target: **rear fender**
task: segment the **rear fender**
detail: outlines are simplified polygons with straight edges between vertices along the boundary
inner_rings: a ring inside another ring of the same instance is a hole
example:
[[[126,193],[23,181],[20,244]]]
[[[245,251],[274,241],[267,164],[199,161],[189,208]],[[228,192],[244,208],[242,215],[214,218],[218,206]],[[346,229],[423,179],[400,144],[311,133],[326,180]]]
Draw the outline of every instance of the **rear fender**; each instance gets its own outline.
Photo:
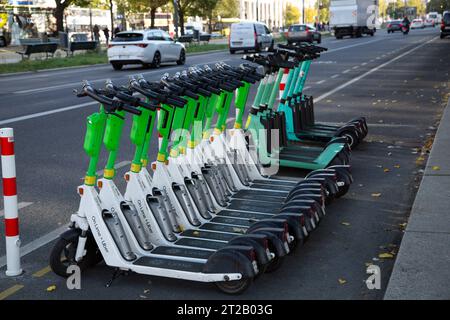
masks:
[[[283,239],[285,232],[284,228],[271,228],[267,227],[269,228],[260,228],[254,231],[253,234],[262,234],[268,236],[270,242],[269,242],[271,246],[270,250],[276,254],[276,256],[281,257],[286,255],[289,253],[289,249],[286,242],[286,247],[284,241],[279,239]]]
[[[228,246],[218,250],[209,257],[203,268],[203,273],[240,273],[243,278],[253,278],[256,274],[252,262],[243,252],[247,253],[254,248],[245,246]]]
[[[243,236],[238,236],[232,239],[228,242],[228,245],[232,245],[249,246],[253,247],[255,251],[258,263],[263,265],[268,263],[269,261],[263,242],[261,242],[268,238],[267,237],[263,235],[241,235]],[[250,237],[252,236],[260,236],[263,240],[261,241],[255,237]]]

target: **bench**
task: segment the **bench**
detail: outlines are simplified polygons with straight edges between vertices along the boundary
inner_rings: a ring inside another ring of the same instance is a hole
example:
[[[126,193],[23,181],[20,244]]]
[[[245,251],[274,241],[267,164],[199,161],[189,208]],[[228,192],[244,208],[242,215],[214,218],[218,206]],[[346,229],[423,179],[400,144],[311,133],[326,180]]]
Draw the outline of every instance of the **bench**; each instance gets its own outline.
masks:
[[[57,49],[58,45],[57,43],[32,43],[34,44],[30,44],[24,45],[25,49],[22,51],[15,52],[21,55],[23,60],[24,55],[28,57],[28,59],[30,58],[31,54],[38,53],[46,53],[47,60],[49,55],[53,56]]]
[[[182,35],[178,38],[178,42],[185,43],[190,43],[192,42],[194,38],[193,35]]]
[[[94,50],[97,48],[97,44],[99,44],[95,41],[78,41],[74,42],[70,42],[68,48],[62,49],[66,51],[67,55],[69,55],[69,52],[73,55],[75,51],[86,50]]]
[[[199,38],[199,42],[205,42],[209,43],[209,42],[211,38],[211,34],[202,34],[204,35],[200,35]]]
[[[43,43],[43,40],[40,38],[23,38],[19,39],[20,44],[24,46],[26,45],[35,44],[39,44]]]

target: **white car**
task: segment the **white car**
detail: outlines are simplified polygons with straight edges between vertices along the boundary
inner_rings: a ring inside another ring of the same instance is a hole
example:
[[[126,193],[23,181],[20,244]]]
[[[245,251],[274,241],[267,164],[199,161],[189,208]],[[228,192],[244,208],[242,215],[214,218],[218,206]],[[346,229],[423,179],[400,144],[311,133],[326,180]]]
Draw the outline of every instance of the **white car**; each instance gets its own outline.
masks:
[[[425,28],[424,23],[422,19],[414,19],[411,24],[411,29]]]
[[[184,45],[173,40],[166,31],[155,29],[142,31],[127,31],[118,33],[108,47],[108,60],[115,70],[121,70],[124,65],[131,64],[141,64],[145,67],[151,66],[155,68],[159,67],[161,63],[170,62],[175,62],[179,65],[184,65],[186,58],[186,53]]]
[[[249,50],[254,50],[258,52],[262,50],[269,49],[273,48],[274,44],[274,40],[273,36],[271,32],[266,25],[260,22],[241,22],[237,23],[233,23],[230,28],[229,43],[229,49],[231,54],[235,54],[234,53],[239,50],[243,50],[245,52]]]
[[[424,26],[427,27],[435,27],[435,23],[434,19],[433,19],[428,18],[424,20]]]

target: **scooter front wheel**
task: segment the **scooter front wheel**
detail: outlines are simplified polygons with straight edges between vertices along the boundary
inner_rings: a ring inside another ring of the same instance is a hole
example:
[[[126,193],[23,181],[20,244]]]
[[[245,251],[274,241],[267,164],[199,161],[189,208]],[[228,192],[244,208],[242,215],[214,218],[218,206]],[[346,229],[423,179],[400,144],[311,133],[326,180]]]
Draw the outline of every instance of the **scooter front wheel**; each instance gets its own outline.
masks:
[[[243,293],[252,284],[253,280],[253,278],[243,278],[239,280],[229,281],[216,282],[214,283],[218,289],[227,294],[233,295],[237,295]]]
[[[74,234],[67,238],[59,238],[55,244],[51,252],[50,257],[50,266],[53,272],[58,275],[62,277],[67,277],[71,275],[67,273],[67,268],[71,265],[78,265],[82,271],[91,266],[98,263],[98,249],[95,243],[91,243],[94,241],[88,238],[86,245],[86,254],[81,261],[75,262],[75,255],[78,242],[78,234]]]

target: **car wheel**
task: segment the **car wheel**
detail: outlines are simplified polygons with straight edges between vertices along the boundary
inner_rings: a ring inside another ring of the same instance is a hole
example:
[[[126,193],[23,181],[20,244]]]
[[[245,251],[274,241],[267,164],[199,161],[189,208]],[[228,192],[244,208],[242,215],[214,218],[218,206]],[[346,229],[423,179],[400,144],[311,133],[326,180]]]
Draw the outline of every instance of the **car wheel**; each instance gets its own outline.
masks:
[[[155,68],[159,68],[161,63],[161,55],[159,51],[156,51],[153,58],[152,65]]]
[[[320,35],[317,41],[317,44],[321,44],[321,37]]]
[[[230,52],[230,54],[235,54],[235,50],[231,49],[229,50]]]
[[[445,36],[442,34],[440,34],[440,39],[443,39]]]
[[[6,42],[4,38],[2,36],[0,39],[0,47],[5,47],[6,46]]]
[[[122,69],[123,65],[124,64],[118,63],[111,63],[114,70],[118,70],[117,71]]]
[[[177,65],[184,65],[186,60],[186,56],[185,51],[183,48],[180,52],[180,55],[178,60],[177,61]]]
[[[255,45],[255,50],[258,54],[261,50],[262,45],[258,43],[258,44]]]
[[[274,49],[274,41],[273,39],[269,48],[269,51],[273,51]]]

